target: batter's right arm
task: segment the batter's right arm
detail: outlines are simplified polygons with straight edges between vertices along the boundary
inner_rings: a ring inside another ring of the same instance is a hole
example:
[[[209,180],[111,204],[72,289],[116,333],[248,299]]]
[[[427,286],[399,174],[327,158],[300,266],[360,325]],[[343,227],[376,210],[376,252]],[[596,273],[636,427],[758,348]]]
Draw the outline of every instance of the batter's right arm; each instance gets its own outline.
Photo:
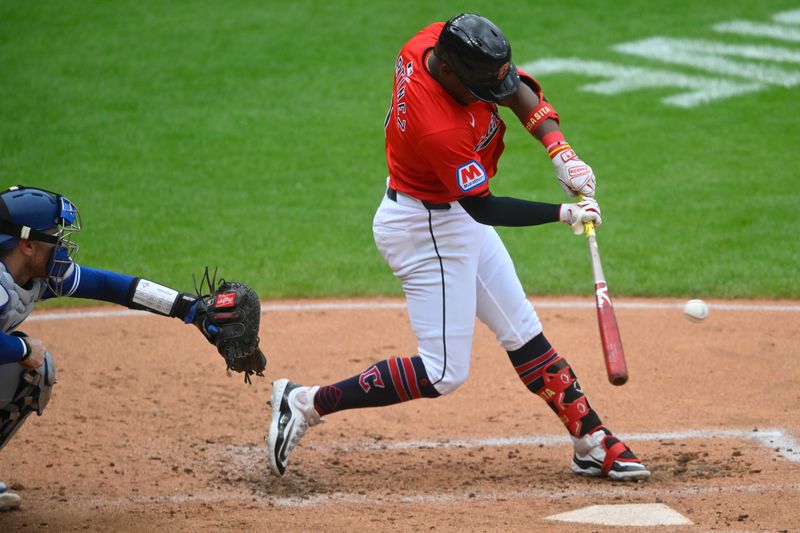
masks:
[[[582,227],[582,223],[591,221],[597,225],[601,224],[599,207],[594,199],[587,199],[577,204],[553,204],[529,201],[510,197],[496,197],[490,193],[482,197],[473,196],[460,199],[459,202],[464,209],[474,220],[484,225],[515,227],[534,226],[557,221],[570,225],[574,228]]]
[[[464,209],[474,220],[485,225],[514,227],[533,226],[558,221],[560,204],[553,204],[529,201],[510,197],[496,197],[490,193],[482,197],[473,196],[460,199],[459,202]]]

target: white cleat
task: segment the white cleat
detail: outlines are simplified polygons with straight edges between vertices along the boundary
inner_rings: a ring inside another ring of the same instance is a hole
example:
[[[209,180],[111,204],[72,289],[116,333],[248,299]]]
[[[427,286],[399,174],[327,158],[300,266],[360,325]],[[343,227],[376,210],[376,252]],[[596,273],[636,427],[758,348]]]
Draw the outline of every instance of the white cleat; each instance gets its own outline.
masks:
[[[626,445],[606,429],[602,428],[579,439],[572,437],[575,451],[571,466],[572,471],[581,475],[593,477],[606,477],[615,481],[636,481],[648,479],[651,475],[648,470]]]
[[[301,386],[286,379],[281,379],[273,382],[271,401],[272,418],[267,437],[267,452],[271,473],[280,478],[285,471],[289,455],[309,427],[316,425],[322,420],[313,405],[313,399],[319,386],[311,387]]]

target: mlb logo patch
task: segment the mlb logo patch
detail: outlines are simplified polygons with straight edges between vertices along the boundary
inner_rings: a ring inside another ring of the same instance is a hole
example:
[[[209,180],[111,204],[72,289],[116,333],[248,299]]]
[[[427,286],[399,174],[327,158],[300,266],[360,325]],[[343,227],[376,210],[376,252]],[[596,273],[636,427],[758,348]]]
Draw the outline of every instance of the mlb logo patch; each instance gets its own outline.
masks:
[[[487,178],[486,173],[482,166],[476,161],[473,160],[457,168],[457,178],[460,189],[465,192],[470,190],[486,182]]]
[[[234,306],[236,293],[234,292],[228,292],[224,293],[221,293],[217,295],[214,305],[215,308],[223,308],[230,307]]]

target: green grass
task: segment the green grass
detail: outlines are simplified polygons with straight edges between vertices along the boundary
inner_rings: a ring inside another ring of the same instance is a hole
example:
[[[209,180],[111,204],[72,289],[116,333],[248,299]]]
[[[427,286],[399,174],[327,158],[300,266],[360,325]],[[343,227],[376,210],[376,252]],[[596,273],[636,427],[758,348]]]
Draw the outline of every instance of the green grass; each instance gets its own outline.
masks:
[[[392,65],[400,45],[423,25],[463,10],[479,11],[496,21],[511,40],[518,64],[544,57],[577,57],[692,72],[612,52],[612,44],[655,35],[747,41],[710,32],[712,23],[738,18],[767,21],[774,12],[799,7],[793,1],[674,3],[576,1],[557,6],[536,2],[406,2],[401,10],[396,2],[248,1],[4,1],[0,6],[0,184],[24,183],[61,191],[80,206],[84,222],[80,263],[143,276],[186,290],[191,287],[191,273],[216,264],[224,276],[248,281],[266,298],[400,294],[400,288],[372,243],[371,220],[383,190],[385,174],[382,124],[391,89]],[[657,103],[669,91],[649,90],[608,97],[579,91],[590,79],[569,74],[540,77],[569,139],[598,175],[605,224],[598,237],[612,294],[738,297],[800,297],[800,241],[790,228],[796,215],[792,200],[800,179],[795,163],[800,128],[795,115],[799,88],[777,88],[689,110],[677,110]],[[589,294],[591,287],[586,246],[561,225],[538,228],[501,230],[526,289],[537,294]],[[494,193],[557,202],[564,201],[545,153],[504,110],[509,129]],[[798,49],[800,45],[753,40]]]

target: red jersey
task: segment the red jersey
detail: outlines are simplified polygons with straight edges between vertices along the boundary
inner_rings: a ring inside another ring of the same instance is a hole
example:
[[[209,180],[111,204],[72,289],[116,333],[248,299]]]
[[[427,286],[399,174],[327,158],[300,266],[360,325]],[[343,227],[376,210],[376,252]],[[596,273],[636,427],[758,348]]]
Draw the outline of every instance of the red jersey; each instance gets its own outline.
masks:
[[[386,138],[385,147],[391,187],[418,199],[436,203],[451,202],[466,196],[481,196],[487,194],[489,181],[496,173],[498,160],[504,149],[503,137],[506,128],[498,113],[496,104],[477,101],[465,106],[458,103],[428,72],[425,61],[436,43],[445,23],[434,23],[423,29],[402,47],[395,65],[395,82],[391,106],[385,124]]]

